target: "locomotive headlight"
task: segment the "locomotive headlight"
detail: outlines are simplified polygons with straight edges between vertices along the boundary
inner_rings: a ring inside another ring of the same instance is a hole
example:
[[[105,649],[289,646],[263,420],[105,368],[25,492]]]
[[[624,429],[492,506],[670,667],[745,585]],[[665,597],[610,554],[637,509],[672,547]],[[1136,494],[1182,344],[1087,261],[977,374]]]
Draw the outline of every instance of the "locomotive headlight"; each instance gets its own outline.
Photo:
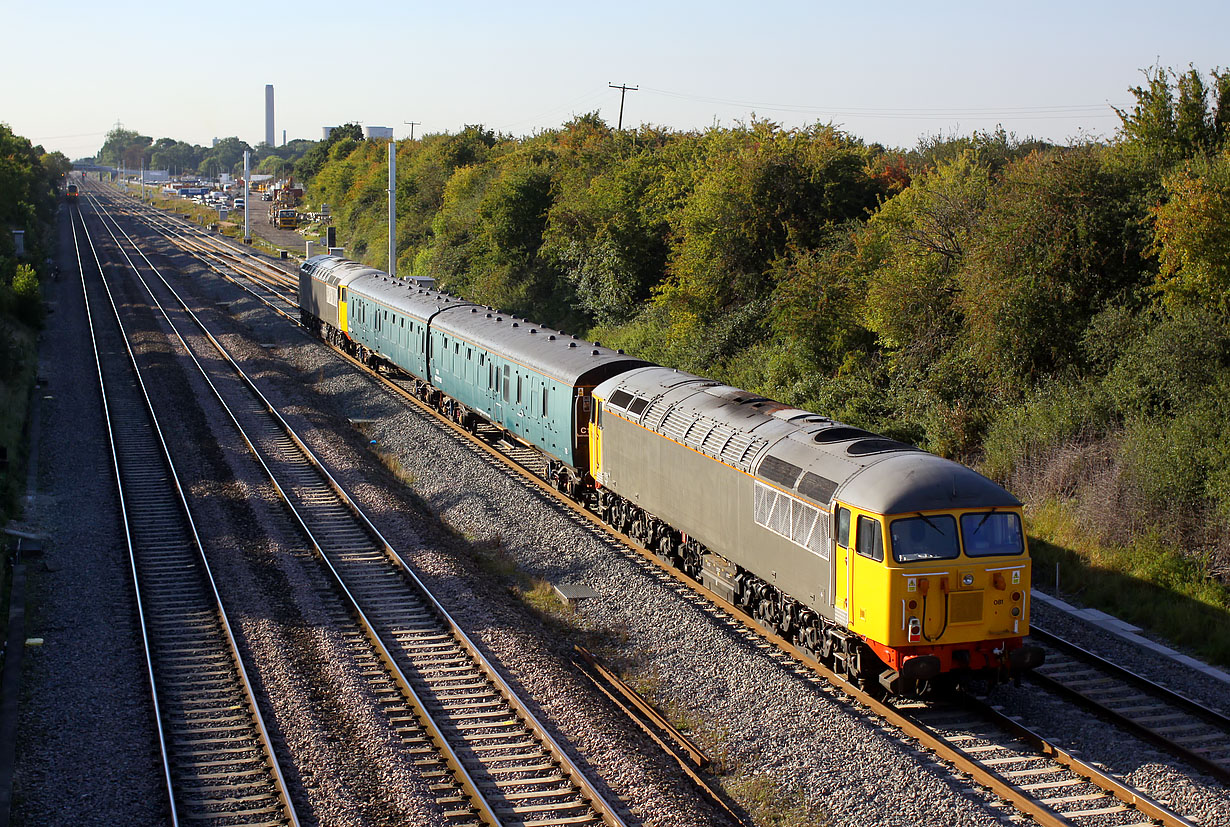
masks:
[[[974,583],[974,578],[972,574],[965,574],[962,578],[962,584],[966,586],[970,586]]]
[[[1014,617],[1019,617],[1021,613],[1021,609],[1018,605],[1011,608],[1011,615]]]

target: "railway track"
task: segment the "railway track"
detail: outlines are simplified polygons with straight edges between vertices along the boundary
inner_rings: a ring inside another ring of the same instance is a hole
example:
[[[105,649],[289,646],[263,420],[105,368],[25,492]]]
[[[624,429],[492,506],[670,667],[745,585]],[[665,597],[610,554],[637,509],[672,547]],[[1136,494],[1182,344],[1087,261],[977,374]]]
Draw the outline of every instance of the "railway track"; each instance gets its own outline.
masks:
[[[458,824],[549,825],[623,825],[621,818],[436,599],[336,481],[150,263],[145,262],[162,283],[149,289],[151,299],[161,305],[154,292],[169,294],[179,307],[163,314],[189,317],[226,363],[227,375],[201,370],[312,545],[403,698],[413,707],[415,723],[425,733],[423,746],[432,748],[448,770],[458,792],[442,787],[441,801],[449,818]]]
[[[76,223],[72,229],[101,390],[137,601],[172,824],[297,825],[298,821],[199,538],[147,393],[92,241],[85,235],[99,277],[86,279]]]
[[[903,704],[898,708],[867,695],[788,642],[763,629],[756,620],[661,561],[633,538],[618,533],[586,508],[555,490],[541,479],[540,461],[532,450],[504,437],[494,428],[482,425],[474,437],[417,399],[405,381],[369,369],[342,353],[344,357],[414,403],[448,428],[453,437],[518,475],[568,507],[575,518],[616,540],[621,551],[657,568],[659,574],[673,579],[681,594],[690,595],[717,607],[729,622],[754,641],[766,640],[852,699],[903,732],[1038,823],[1052,826],[1090,823],[1135,825],[1140,824],[1189,825],[1187,820],[1006,717],[994,709],[969,700],[960,718],[949,707]],[[976,710],[977,718],[968,718]]]
[[[1226,784],[1230,784],[1230,717],[1193,701],[1170,689],[1096,655],[1035,625],[1031,630],[1031,638],[1047,648],[1046,664],[1030,676],[1030,680],[1082,705],[1142,738],[1170,752]]]

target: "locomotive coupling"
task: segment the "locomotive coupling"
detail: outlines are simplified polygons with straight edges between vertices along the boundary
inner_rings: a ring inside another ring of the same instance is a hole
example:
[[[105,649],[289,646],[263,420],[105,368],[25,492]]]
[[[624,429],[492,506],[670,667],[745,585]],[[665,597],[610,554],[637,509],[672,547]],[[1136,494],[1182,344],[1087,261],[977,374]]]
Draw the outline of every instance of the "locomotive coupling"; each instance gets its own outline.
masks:
[[[940,674],[942,665],[939,658],[931,655],[918,655],[904,658],[900,670],[887,669],[878,675],[878,681],[885,690],[894,695],[899,695],[913,682],[930,680]]]
[[[1013,672],[1033,670],[1042,665],[1045,659],[1044,650],[1039,647],[1027,644],[1013,650],[1009,655],[1009,664]]]

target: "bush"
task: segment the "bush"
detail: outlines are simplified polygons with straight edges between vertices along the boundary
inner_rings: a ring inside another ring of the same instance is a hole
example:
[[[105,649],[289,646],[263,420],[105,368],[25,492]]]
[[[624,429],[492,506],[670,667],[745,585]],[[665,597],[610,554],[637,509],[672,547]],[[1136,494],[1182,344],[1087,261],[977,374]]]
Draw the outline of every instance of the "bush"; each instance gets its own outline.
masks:
[[[43,310],[42,306],[39,280],[36,271],[28,265],[22,264],[17,266],[12,285],[13,292],[16,298],[16,311],[21,320],[32,327],[36,327],[41,323]]]
[[[1000,481],[1012,481],[1022,469],[1035,474],[1041,465],[1073,445],[1090,444],[1103,436],[1114,426],[1116,415],[1110,400],[1094,380],[1058,379],[1046,383],[1035,391],[1022,403],[1004,408],[990,423],[983,446],[984,455],[981,471]],[[1070,489],[1046,492],[1052,494],[1072,494]]]

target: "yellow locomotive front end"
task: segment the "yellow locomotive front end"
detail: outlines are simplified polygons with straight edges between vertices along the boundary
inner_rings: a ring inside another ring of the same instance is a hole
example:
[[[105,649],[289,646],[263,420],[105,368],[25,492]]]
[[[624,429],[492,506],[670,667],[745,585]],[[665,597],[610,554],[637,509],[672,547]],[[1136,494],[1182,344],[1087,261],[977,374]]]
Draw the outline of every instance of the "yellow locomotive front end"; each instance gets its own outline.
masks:
[[[1020,508],[974,508],[882,516],[843,509],[849,516],[838,513],[838,566],[846,581],[834,583],[843,601],[848,601],[848,627],[859,635],[894,673],[882,683],[899,685],[933,680],[939,676],[982,674],[997,679],[1041,664],[1041,651],[1022,644],[1029,631],[1030,566]],[[847,520],[850,528],[847,548],[841,548]]]

